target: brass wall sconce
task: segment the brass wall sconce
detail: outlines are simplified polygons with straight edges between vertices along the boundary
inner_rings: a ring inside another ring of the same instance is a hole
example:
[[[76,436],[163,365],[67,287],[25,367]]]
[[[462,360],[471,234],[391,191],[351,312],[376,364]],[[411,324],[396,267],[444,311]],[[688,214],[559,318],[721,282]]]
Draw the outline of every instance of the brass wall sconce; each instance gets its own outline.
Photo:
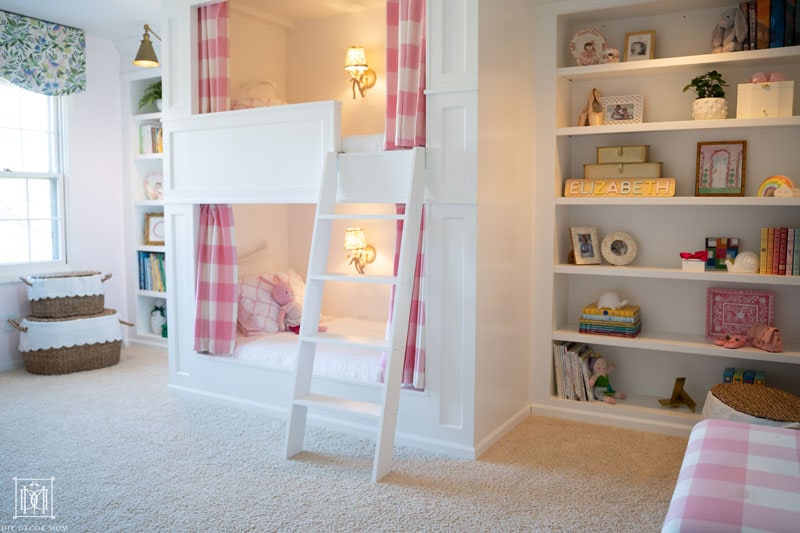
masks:
[[[365,274],[364,269],[365,265],[374,262],[376,255],[376,249],[371,245],[367,244],[365,234],[363,229],[359,227],[355,227],[346,229],[344,244],[344,248],[347,253],[348,263],[353,265],[359,274]]]
[[[148,24],[144,24],[144,33],[136,56],[133,62],[134,65],[147,68],[154,68],[159,66],[159,62],[150,39],[150,32],[161,41],[161,37],[153,31]]]
[[[369,69],[364,48],[360,46],[350,46],[347,51],[346,55],[344,68],[350,75],[350,81],[352,85],[353,99],[356,99],[356,88],[360,94],[363,98],[365,96],[364,92],[375,84],[376,80],[376,74],[373,69]]]

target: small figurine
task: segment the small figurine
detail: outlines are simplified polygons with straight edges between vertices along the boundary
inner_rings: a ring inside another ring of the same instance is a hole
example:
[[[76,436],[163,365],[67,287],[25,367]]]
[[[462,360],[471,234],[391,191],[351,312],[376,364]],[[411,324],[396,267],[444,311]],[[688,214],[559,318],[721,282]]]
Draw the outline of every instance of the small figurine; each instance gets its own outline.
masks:
[[[728,259],[725,260],[725,264],[728,272],[735,273],[755,273],[759,271],[759,258],[755,253],[747,251],[738,253],[734,260]]]
[[[628,397],[625,393],[614,390],[610,383],[608,376],[616,367],[612,364],[608,364],[603,356],[599,356],[591,359],[589,365],[592,375],[589,380],[589,384],[593,390],[595,399],[603,401],[610,404],[616,404],[616,399],[624,399]]]
[[[615,292],[610,291],[604,293],[598,298],[597,305],[598,308],[618,309],[623,307],[628,304],[628,300],[621,300]]]

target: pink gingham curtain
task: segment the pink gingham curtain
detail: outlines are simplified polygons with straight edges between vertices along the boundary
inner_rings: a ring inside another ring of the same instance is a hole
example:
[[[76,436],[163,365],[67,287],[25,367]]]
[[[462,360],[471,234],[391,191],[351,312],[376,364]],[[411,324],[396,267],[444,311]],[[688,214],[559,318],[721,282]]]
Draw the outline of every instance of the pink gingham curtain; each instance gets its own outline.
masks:
[[[200,206],[200,225],[197,260],[195,351],[214,354],[232,354],[235,346],[238,300],[238,272],[232,206],[211,204]],[[204,113],[229,110],[229,44],[227,35],[228,17],[228,2],[200,7],[198,11],[198,58],[199,112]]]
[[[229,84],[229,55],[230,47],[228,35],[229,5],[227,1],[198,8],[198,45],[199,77],[198,81],[199,93],[199,113],[226,111],[230,109]]]
[[[425,264],[424,249],[425,205],[423,208],[420,229],[420,235],[417,251],[410,312],[402,379],[401,384],[403,388],[423,390],[425,386],[425,304],[422,298],[424,294],[424,270]],[[394,275],[398,273],[400,245],[403,227],[403,220],[397,220],[396,243],[394,262]],[[386,354],[383,355],[379,364],[379,381],[384,382],[386,363]],[[391,325],[394,302],[394,287],[391,293],[389,323]],[[405,214],[405,204],[396,204],[397,214]]]
[[[197,301],[194,348],[196,352],[215,354],[233,354],[236,334],[238,291],[238,271],[232,208],[226,205],[207,204],[200,207],[200,229],[197,258],[197,273],[196,296]]]
[[[386,113],[386,150],[426,145],[425,121],[425,55],[426,51],[425,38],[425,0],[387,0],[387,46],[386,59],[387,69],[386,76],[387,90]]]

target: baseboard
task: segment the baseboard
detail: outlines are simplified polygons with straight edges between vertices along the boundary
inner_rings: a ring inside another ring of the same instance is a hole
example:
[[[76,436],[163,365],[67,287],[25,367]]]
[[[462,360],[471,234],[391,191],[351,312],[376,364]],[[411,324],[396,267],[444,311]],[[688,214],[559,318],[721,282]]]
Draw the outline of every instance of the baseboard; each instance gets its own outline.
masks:
[[[612,409],[606,413],[590,412],[582,411],[561,407],[533,403],[532,408],[533,414],[593,424],[606,425],[627,429],[663,434],[688,437],[694,422],[671,422],[631,416],[630,411],[623,414],[615,414]]]
[[[507,420],[479,442],[475,449],[474,459],[478,457],[487,451],[493,445],[510,432],[531,415],[531,405],[525,405]]]

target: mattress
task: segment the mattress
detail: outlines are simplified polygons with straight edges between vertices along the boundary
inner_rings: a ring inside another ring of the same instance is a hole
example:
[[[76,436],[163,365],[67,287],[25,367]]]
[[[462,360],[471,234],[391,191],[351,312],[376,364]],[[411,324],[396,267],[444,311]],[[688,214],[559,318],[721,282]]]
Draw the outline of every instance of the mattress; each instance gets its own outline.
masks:
[[[695,425],[690,435],[679,476],[661,532],[728,531],[797,531],[800,523],[800,431],[724,420],[704,420]]]
[[[378,371],[381,353],[373,350],[323,344],[318,344],[316,348],[314,375],[351,380],[377,382]],[[252,336],[238,336],[233,357],[239,360],[265,366],[270,368],[293,371],[295,366],[298,336],[290,331]],[[386,323],[346,317],[336,317],[323,322],[328,326],[328,333],[376,338],[385,338]]]

